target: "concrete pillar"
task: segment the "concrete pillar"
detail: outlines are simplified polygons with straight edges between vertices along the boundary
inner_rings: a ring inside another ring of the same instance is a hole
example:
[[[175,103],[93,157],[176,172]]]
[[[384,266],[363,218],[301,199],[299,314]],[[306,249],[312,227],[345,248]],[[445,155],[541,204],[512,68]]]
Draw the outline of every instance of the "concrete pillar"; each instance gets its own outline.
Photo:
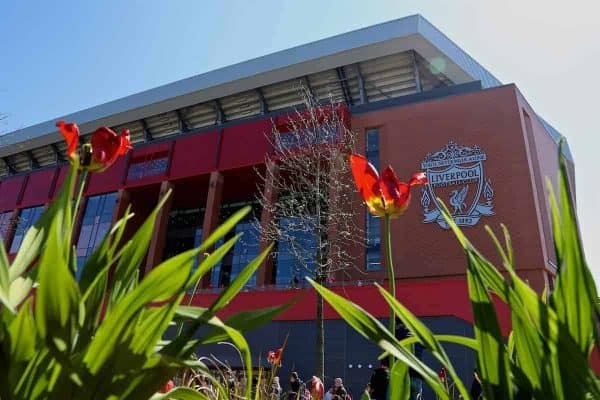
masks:
[[[219,224],[219,219],[222,197],[224,178],[222,174],[218,171],[213,171],[210,176],[208,192],[203,223],[202,234],[203,243]],[[202,289],[210,286],[210,273],[207,273],[203,278],[201,284]]]
[[[275,163],[269,162],[266,166],[267,169],[265,185],[263,189],[263,198],[266,203],[267,207],[263,207],[261,214],[261,227],[266,227],[273,222],[274,217],[271,212],[268,211],[270,205],[272,205],[277,201],[278,195],[277,189],[275,187],[275,182],[279,174],[279,168]],[[271,253],[257,271],[257,286],[264,286],[272,284],[273,270],[275,263],[273,252]],[[261,237],[260,244],[260,251],[262,252],[270,243]]]
[[[144,274],[147,275],[151,269],[158,265],[162,261],[167,233],[169,215],[173,202],[174,194],[173,191],[157,214],[146,260]],[[159,194],[159,200],[163,198],[170,190],[173,190],[174,184],[168,181],[162,181]]]

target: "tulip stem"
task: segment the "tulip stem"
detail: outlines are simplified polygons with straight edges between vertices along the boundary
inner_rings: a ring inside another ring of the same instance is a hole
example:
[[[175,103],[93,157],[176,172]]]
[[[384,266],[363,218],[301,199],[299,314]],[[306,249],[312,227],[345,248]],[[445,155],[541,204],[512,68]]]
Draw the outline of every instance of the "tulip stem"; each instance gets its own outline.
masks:
[[[391,233],[391,218],[387,213],[384,217],[385,225],[385,232],[386,240],[385,244],[386,252],[386,263],[388,270],[389,293],[395,300],[395,276],[393,263],[392,256]],[[392,335],[396,334],[395,333],[395,314],[393,310],[390,305],[389,329]],[[390,362],[390,368],[393,366]]]
[[[83,170],[80,175],[79,178],[77,196],[75,199],[75,202],[73,212],[73,219],[75,220],[76,217],[78,213],[78,210],[81,200],[85,186],[88,175],[88,171],[87,170]]]

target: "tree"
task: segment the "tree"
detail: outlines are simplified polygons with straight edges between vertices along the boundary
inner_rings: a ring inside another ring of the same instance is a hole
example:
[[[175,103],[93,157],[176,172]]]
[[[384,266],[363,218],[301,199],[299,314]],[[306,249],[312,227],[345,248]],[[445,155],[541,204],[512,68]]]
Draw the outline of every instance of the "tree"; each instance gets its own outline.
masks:
[[[278,243],[275,255],[279,259],[287,258],[292,261],[288,277],[290,281],[284,283],[295,286],[302,281],[303,275],[312,277],[321,284],[326,285],[341,275],[348,274],[349,269],[356,268],[354,261],[357,257],[350,252],[358,246],[364,245],[364,235],[358,223],[360,207],[352,206],[357,200],[348,163],[348,155],[356,141],[356,134],[347,128],[347,114],[344,104],[330,100],[326,105],[319,104],[307,89],[301,91],[305,106],[290,115],[284,123],[274,123],[272,131],[266,134],[274,151],[266,156],[266,171],[258,171],[260,182],[272,190],[260,192],[259,203],[271,217],[258,226],[263,241]],[[317,292],[316,323],[316,376],[324,379],[324,329],[322,297]]]

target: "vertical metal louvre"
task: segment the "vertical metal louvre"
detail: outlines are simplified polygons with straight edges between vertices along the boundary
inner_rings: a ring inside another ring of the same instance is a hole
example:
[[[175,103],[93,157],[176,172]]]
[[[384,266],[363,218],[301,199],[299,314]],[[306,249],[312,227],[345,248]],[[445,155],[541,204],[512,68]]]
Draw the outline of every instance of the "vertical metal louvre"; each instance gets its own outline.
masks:
[[[302,105],[301,90],[305,84],[300,78],[286,81],[263,87],[262,91],[269,110],[273,111],[275,110]]]
[[[416,93],[416,84],[412,58],[408,52],[405,52],[359,63],[359,65],[364,82],[366,94],[369,102],[374,102],[411,94]]]
[[[262,114],[259,88],[269,112],[303,105],[302,88],[310,89],[317,101],[326,102],[330,99],[335,102],[347,100],[351,105],[361,104],[363,100],[370,103],[412,94],[417,92],[415,64],[418,71],[422,91],[454,84],[447,76],[436,70],[434,65],[413,50],[317,72],[307,76],[276,83],[244,92],[174,110],[117,126],[112,128],[118,133],[124,129],[129,129],[132,143],[136,144],[149,140],[171,136],[182,132],[216,125],[218,116],[215,104],[217,100],[223,113],[224,121],[233,121]],[[31,154],[39,167],[56,164],[54,149],[46,145],[31,150]],[[29,171],[31,167],[30,156],[22,151],[7,158],[17,172]],[[63,156],[67,145],[62,140],[53,144]],[[4,162],[0,162],[0,176],[8,175],[9,169]],[[361,77],[365,96],[361,99]],[[90,134],[82,138],[82,142],[89,142]],[[145,135],[144,126],[149,134]]]
[[[260,106],[260,102],[257,91],[254,90],[225,97],[220,99],[221,107],[225,115],[225,121],[233,120],[252,116],[259,115],[261,111]]]

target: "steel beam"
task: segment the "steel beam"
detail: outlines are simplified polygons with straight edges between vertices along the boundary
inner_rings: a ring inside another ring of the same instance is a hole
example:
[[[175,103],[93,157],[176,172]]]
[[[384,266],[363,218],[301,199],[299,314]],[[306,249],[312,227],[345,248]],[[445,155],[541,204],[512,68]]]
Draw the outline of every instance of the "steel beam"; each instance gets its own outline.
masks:
[[[55,162],[58,163],[62,162],[66,160],[63,154],[59,151],[58,146],[54,143],[53,143],[49,145],[53,153],[55,158]]]
[[[215,99],[214,102],[214,106],[216,114],[216,121],[217,125],[221,125],[225,120],[225,115],[224,113],[220,102],[219,99]]]
[[[28,158],[30,165],[30,167],[32,170],[40,167],[39,163],[33,154],[31,150],[30,150],[25,153]]]
[[[417,93],[421,92],[422,90],[421,82],[420,77],[417,59],[416,55],[416,51],[412,50],[411,52],[412,56],[413,67],[415,76],[416,90]]]
[[[149,142],[153,140],[153,137],[149,129],[145,120],[141,118],[140,122],[142,126],[144,139],[145,142]]]
[[[259,99],[260,105],[260,110],[261,114],[266,114],[268,111],[268,104],[267,104],[262,91],[261,88],[257,88],[256,91]]]
[[[5,164],[9,174],[16,174],[17,172],[16,168],[13,162],[8,155],[7,157],[3,157],[2,159]]]
[[[358,82],[359,89],[359,93],[361,104],[365,104],[368,103],[368,100],[365,89],[364,80],[361,73],[359,63],[355,64]]]
[[[180,132],[186,132],[190,130],[187,123],[183,117],[180,110],[176,108],[175,112],[177,116],[179,125]]]
[[[343,66],[336,68],[338,79],[340,83],[345,101],[348,106],[352,106],[353,102],[351,96],[347,82],[345,71]]]

